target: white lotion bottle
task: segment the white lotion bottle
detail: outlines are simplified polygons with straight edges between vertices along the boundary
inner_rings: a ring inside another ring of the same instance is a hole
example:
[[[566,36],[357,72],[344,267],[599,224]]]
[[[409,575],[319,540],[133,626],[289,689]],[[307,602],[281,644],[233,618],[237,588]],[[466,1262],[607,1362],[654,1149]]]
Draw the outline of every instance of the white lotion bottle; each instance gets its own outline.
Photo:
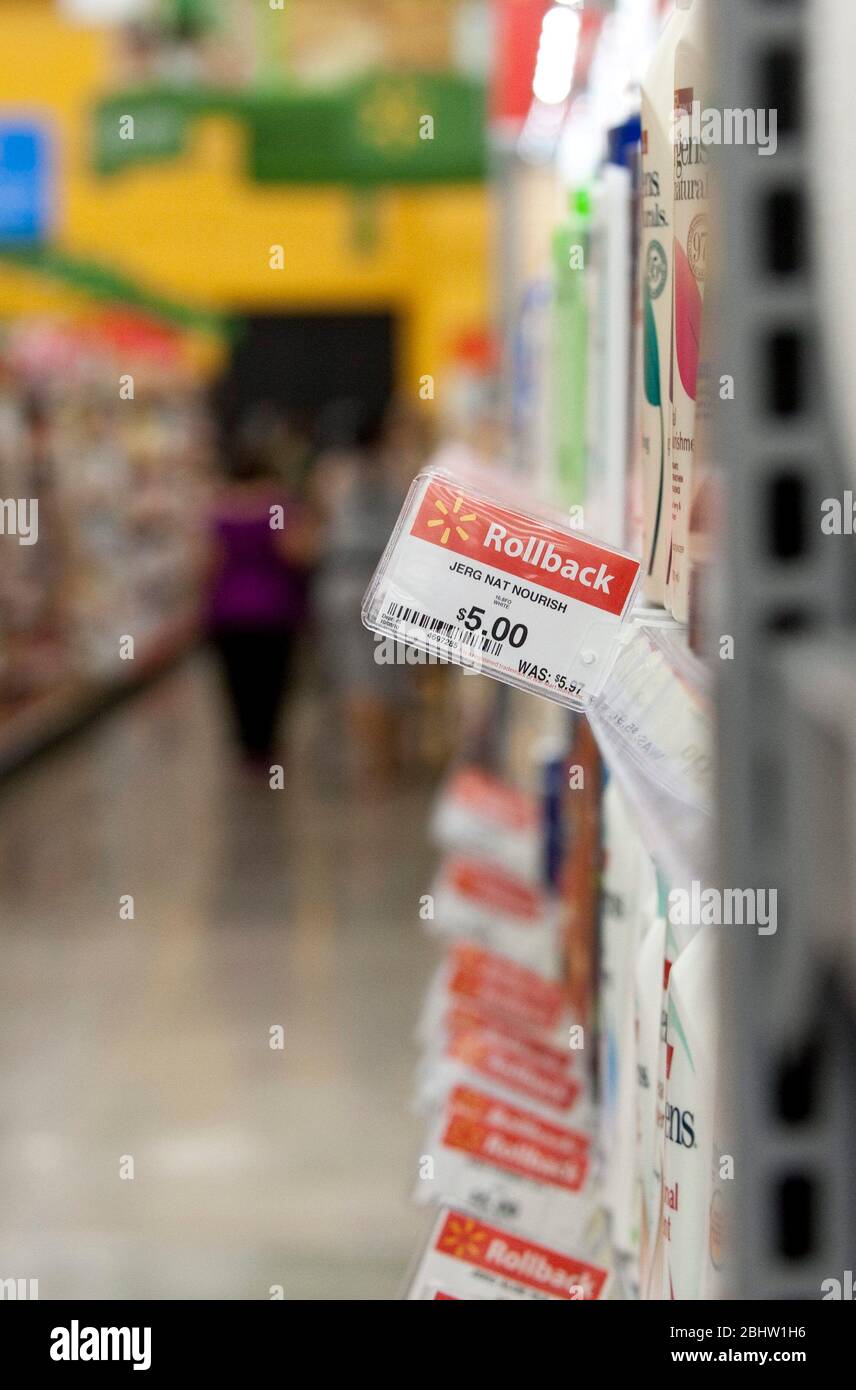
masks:
[[[671,427],[670,378],[672,343],[672,309],[674,214],[674,155],[671,135],[675,84],[675,58],[690,4],[674,9],[664,28],[641,86],[642,164],[640,262],[642,313],[640,391],[640,410],[643,506],[644,596],[651,604],[665,605],[671,519]]]
[[[685,22],[675,55],[673,145],[674,172],[673,311],[671,379],[671,532],[666,592],[667,603],[677,621],[688,622],[690,587],[690,515],[696,442],[696,407],[701,371],[701,342],[708,244],[710,189],[710,153],[701,136],[702,114],[709,82],[706,54],[707,0],[695,0]]]

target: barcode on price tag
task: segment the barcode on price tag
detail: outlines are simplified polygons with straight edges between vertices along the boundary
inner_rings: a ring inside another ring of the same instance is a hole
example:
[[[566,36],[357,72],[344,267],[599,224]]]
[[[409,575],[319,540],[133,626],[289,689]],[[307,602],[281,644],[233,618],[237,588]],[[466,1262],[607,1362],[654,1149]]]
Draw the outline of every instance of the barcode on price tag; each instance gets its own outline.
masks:
[[[401,629],[414,628],[452,649],[457,645],[464,645],[484,652],[490,655],[499,656],[502,652],[502,642],[492,641],[488,636],[475,634],[399,603],[391,602],[383,613],[381,621],[383,628],[392,628],[400,633]]]
[[[624,622],[632,606],[641,571],[640,561],[544,516],[512,508],[443,472],[427,471],[417,477],[363,604],[363,622],[373,631],[480,670],[493,677],[576,708],[585,707],[599,691],[615,655]]]

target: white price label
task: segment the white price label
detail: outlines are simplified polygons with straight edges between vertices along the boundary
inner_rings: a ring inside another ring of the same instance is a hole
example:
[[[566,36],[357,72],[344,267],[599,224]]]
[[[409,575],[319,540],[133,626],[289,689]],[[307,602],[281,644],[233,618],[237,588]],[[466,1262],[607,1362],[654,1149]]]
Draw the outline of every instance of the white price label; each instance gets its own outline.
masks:
[[[531,514],[510,509],[443,474],[421,474],[411,490],[397,528],[366,597],[362,618],[370,629],[566,704],[582,708],[596,695],[606,675],[620,628],[631,607],[641,570],[640,561]]]

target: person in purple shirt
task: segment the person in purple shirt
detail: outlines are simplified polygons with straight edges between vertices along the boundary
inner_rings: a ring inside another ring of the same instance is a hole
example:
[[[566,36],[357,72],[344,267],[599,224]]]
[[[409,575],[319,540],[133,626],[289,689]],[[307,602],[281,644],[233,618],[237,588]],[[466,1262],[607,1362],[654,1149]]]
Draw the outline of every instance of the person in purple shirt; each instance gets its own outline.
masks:
[[[277,480],[263,448],[254,439],[239,439],[230,464],[230,478],[217,497],[211,515],[212,559],[207,618],[208,631],[220,665],[237,737],[249,763],[267,767],[273,754],[280,711],[288,679],[296,633],[304,617],[311,547],[308,517]]]

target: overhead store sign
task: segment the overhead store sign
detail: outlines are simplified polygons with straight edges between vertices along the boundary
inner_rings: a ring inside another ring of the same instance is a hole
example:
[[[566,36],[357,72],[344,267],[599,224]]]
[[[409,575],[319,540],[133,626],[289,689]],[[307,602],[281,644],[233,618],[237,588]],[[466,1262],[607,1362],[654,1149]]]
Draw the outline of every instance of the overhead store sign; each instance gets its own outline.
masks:
[[[110,99],[97,109],[95,117],[94,140],[94,162],[99,172],[108,173],[133,165],[161,161],[176,157],[185,150],[190,119],[202,109],[199,99],[185,91],[170,92],[152,90]]]
[[[25,245],[39,242],[45,238],[50,228],[52,201],[52,185],[49,135],[45,127],[27,119],[0,119],[0,243]]]
[[[486,175],[485,92],[480,81],[455,74],[383,74],[361,79],[333,93],[294,89],[238,93],[207,88],[156,88],[110,97],[101,103],[95,113],[94,163],[99,172],[112,173],[129,166],[172,158],[185,151],[192,121],[207,114],[231,115],[247,127],[247,172],[256,182],[279,183],[375,185],[480,180]]]

